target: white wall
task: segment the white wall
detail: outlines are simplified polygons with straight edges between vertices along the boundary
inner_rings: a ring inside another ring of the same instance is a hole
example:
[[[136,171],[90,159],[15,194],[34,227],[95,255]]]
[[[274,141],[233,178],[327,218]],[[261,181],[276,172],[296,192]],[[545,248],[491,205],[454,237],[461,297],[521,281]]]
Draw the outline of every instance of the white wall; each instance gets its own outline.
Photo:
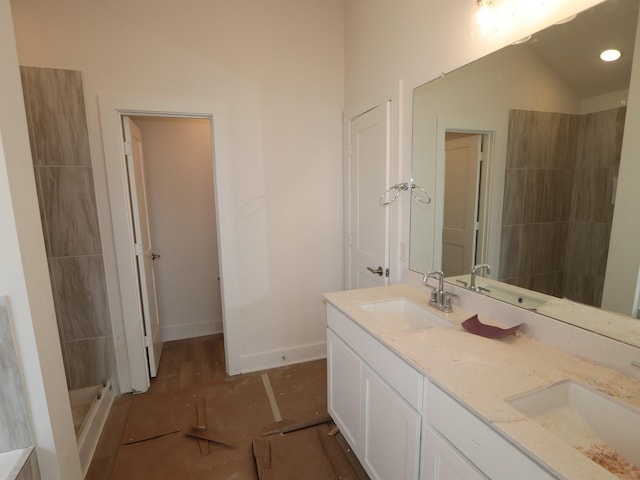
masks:
[[[16,50],[9,0],[0,0],[0,126],[0,233],[0,294],[8,296],[18,359],[24,383],[26,399],[41,471],[47,474],[47,479],[74,480],[82,477],[66,384],[38,206]]]
[[[84,73],[89,128],[110,297],[117,298],[116,271],[97,103],[97,94],[181,99],[221,103],[228,106],[230,129],[230,157],[225,169],[228,196],[219,200],[220,229],[224,238],[222,255],[225,320],[236,332],[226,342],[234,352],[227,368],[234,373],[290,363],[324,354],[324,309],[321,293],[342,288],[342,116],[344,79],[343,46],[343,0],[288,0],[231,2],[220,0],[201,2],[194,0],[159,5],[151,0],[88,2],[80,0],[20,0],[14,2],[14,21],[21,64],[79,69]],[[122,326],[113,328],[118,350],[123,347]],[[122,322],[120,309],[110,306],[116,323]]]
[[[495,35],[484,40],[471,38],[470,23],[478,8],[475,1],[448,2],[433,0],[399,0],[392,2],[384,0],[350,0],[345,3],[346,45],[345,109],[348,115],[354,115],[387,97],[399,105],[393,110],[397,116],[391,119],[397,130],[397,148],[392,153],[398,171],[394,172],[396,180],[407,181],[411,174],[412,91],[415,87],[462,66],[531,33],[596,4],[601,0],[561,0],[546,2],[547,8],[541,15],[510,19],[510,23]],[[407,250],[409,239],[409,207],[408,196],[404,195],[392,210],[396,236],[392,245],[391,266],[393,281],[418,282],[421,277],[407,270]],[[396,88],[400,80],[403,88]]]
[[[215,333],[222,331],[222,310],[219,281],[219,268],[214,195],[214,185],[211,130],[211,122],[207,119],[147,116],[134,118],[142,133],[145,165],[145,177],[151,234],[155,253],[161,255],[154,264],[158,310],[163,341],[167,341]]]

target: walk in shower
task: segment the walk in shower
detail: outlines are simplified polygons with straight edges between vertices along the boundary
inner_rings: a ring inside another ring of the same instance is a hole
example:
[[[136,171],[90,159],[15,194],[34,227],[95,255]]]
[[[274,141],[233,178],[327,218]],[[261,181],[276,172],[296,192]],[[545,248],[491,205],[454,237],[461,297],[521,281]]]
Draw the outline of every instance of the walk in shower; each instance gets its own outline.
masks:
[[[34,170],[50,276],[72,412],[83,471],[87,469],[112,401],[111,383],[115,370],[114,350],[106,288],[105,274],[98,220],[81,72],[77,71],[34,67],[21,67],[21,73]]]

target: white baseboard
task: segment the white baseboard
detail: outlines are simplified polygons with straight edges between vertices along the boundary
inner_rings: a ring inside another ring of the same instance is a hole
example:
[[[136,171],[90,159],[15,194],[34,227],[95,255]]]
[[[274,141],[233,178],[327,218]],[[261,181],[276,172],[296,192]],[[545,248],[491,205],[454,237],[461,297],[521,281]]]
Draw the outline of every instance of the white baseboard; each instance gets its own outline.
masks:
[[[310,344],[302,345],[276,350],[241,356],[241,373],[245,373],[274,368],[326,358],[326,341]]]
[[[193,323],[180,325],[162,326],[161,331],[162,340],[165,342],[190,338],[215,334],[223,332],[223,326],[222,319],[218,321]]]

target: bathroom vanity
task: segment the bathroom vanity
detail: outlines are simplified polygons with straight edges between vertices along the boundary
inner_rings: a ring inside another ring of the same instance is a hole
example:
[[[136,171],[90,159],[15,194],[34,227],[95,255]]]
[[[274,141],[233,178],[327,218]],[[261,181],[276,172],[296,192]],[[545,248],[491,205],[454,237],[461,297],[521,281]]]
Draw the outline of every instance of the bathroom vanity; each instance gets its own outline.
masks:
[[[598,479],[635,478],[615,475],[592,460],[609,461],[610,470],[622,469],[624,460],[640,466],[640,447],[637,440],[640,429],[640,382],[629,375],[578,356],[532,337],[525,325],[524,334],[495,340],[474,335],[461,328],[460,323],[476,313],[454,305],[453,312],[445,314],[427,306],[427,290],[401,285],[331,293],[327,295],[328,411],[372,479],[447,479]],[[489,318],[480,312],[480,321],[511,326],[514,319]],[[615,456],[601,459],[603,449]]]

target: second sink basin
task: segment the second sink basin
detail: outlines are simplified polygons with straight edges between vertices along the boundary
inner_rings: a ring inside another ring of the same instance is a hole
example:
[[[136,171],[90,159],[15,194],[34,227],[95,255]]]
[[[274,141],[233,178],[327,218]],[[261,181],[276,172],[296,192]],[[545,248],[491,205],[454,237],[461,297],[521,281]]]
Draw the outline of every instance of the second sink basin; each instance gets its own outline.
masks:
[[[554,384],[544,389],[521,395],[507,400],[509,404],[606,468],[599,460],[606,455],[607,461],[619,464],[610,466],[615,469],[628,462],[640,468],[640,445],[637,440],[640,430],[640,412],[592,388],[574,380],[566,380]],[[627,464],[625,468],[634,468]]]
[[[415,330],[433,327],[443,327],[447,328],[454,327],[455,324],[443,318],[437,314],[405,298],[397,298],[364,304],[359,307],[372,314],[376,317],[376,324],[371,327],[378,333],[403,330]]]

